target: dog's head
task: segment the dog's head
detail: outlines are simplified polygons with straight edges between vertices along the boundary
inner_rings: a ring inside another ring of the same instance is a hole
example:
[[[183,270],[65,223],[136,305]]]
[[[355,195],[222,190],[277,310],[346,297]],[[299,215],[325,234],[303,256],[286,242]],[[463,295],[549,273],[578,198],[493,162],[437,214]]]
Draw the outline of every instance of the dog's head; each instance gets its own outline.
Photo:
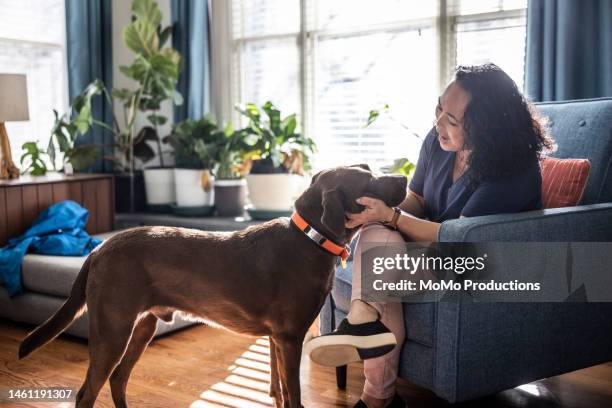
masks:
[[[355,202],[356,198],[367,196],[382,200],[390,207],[399,205],[405,199],[407,180],[405,176],[377,176],[373,174],[368,166],[364,164],[338,167],[321,171],[312,177],[311,185],[298,199],[295,203],[295,209],[312,224],[314,228],[340,243],[345,243],[351,238],[354,231],[345,227],[346,213],[359,213],[365,208]]]

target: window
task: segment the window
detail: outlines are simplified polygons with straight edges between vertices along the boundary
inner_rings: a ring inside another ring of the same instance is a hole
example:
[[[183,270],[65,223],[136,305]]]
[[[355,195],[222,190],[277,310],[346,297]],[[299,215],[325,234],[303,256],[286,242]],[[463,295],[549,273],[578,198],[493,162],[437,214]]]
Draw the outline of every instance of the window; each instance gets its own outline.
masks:
[[[317,141],[319,152],[314,159],[314,167],[321,168],[347,163],[366,162],[376,167],[388,164],[395,158],[406,157],[416,161],[421,139],[431,127],[436,100],[456,65],[495,62],[522,87],[524,64],[526,0],[379,0],[374,3],[368,0],[232,0],[232,78],[233,102],[254,102],[260,105],[271,99],[285,113],[298,112],[303,130]],[[391,108],[370,127],[363,128],[370,110],[383,107],[387,103]]]
[[[46,148],[54,118],[52,110],[56,108],[61,115],[68,105],[65,53],[65,31],[64,0],[0,0],[0,73],[25,73],[27,77],[29,112],[30,121],[24,122],[10,122],[6,124],[11,144],[13,159],[18,166],[23,142],[38,140],[40,146]]]

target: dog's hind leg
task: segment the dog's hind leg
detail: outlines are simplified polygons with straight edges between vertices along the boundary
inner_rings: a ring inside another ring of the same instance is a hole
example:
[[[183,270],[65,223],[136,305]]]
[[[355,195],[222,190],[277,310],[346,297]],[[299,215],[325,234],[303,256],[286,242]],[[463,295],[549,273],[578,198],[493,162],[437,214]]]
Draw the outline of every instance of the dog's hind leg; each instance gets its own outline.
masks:
[[[124,315],[117,319],[101,318],[95,313],[89,313],[90,323],[89,356],[90,360],[86,378],[76,397],[76,408],[89,408],[93,406],[100,390],[114,369],[121,359],[127,347],[137,315],[135,315],[131,318]]]
[[[275,400],[275,404],[277,408],[281,408],[282,406],[283,397],[280,380],[279,373],[280,358],[277,354],[274,340],[270,336],[269,340],[270,346],[270,368],[271,372],[270,379],[270,388],[269,395]]]
[[[136,324],[127,348],[123,357],[113,372],[110,378],[110,384],[113,400],[117,408],[127,408],[126,391],[128,380],[135,365],[144,352],[155,333],[158,319],[154,314],[148,314]]]
[[[281,365],[279,367],[280,375],[282,383],[284,398],[284,408],[301,408],[300,372],[299,374],[302,348],[303,335],[301,338],[292,336],[290,337],[281,337],[277,343],[277,352],[280,356]]]

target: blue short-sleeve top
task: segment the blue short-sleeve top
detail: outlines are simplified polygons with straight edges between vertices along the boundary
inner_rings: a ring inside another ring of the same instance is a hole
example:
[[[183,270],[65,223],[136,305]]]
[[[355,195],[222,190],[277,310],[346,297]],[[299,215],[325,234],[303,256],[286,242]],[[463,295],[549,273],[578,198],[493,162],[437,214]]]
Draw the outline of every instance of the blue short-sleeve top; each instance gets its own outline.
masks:
[[[426,137],[422,145],[416,169],[409,186],[410,190],[424,198],[426,216],[429,220],[437,222],[458,218],[463,215],[467,217],[503,213],[510,213],[540,209],[542,208],[541,195],[541,177],[540,168],[537,162],[527,170],[513,176],[493,181],[486,181],[474,186],[469,186],[468,179],[466,171],[453,183],[453,170],[455,158],[455,152],[446,151],[441,148],[437,132],[433,128]]]

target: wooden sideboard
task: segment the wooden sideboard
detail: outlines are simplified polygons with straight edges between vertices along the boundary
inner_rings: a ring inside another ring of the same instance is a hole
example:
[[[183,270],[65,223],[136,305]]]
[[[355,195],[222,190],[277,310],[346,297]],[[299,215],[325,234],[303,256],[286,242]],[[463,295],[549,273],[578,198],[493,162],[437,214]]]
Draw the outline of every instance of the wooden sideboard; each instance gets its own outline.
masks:
[[[43,176],[32,176],[24,175],[17,179],[7,180],[0,180],[0,247],[5,246],[8,239],[18,236],[27,230],[37,215],[52,204],[69,199],[77,202],[89,211],[90,215],[86,227],[88,233],[95,234],[113,230],[115,213],[114,180],[112,174],[103,174],[85,173],[68,176],[61,173],[49,173]]]

